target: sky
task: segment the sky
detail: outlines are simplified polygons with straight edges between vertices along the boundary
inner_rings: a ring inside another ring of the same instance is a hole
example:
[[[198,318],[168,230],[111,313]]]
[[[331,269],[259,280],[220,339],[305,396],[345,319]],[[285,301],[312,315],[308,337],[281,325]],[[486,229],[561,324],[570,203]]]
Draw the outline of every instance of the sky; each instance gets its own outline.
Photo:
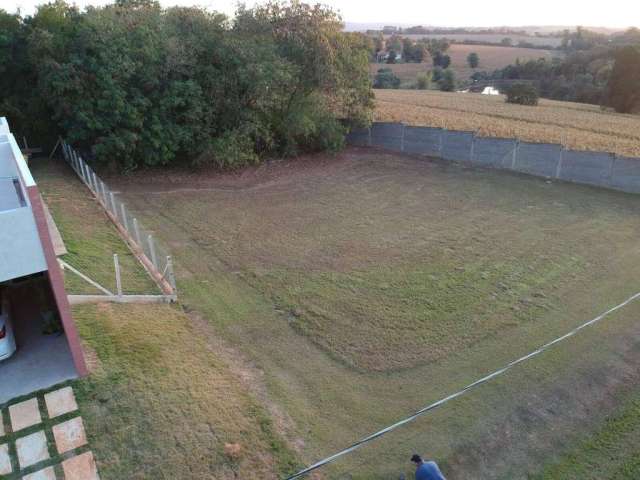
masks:
[[[487,27],[491,26],[578,25],[600,27],[624,28],[631,26],[640,26],[640,0],[610,0],[606,2],[591,0],[536,0],[532,2],[520,2],[512,0],[457,0],[453,3],[418,0],[325,0],[320,2],[329,5],[340,12],[346,22],[381,23],[393,25],[400,24],[434,26],[468,26]],[[237,0],[160,0],[163,6],[179,5],[184,6],[196,5],[230,14],[234,11]],[[0,8],[13,12],[20,7],[23,15],[32,14],[36,6],[45,0],[0,0]],[[80,7],[110,3],[109,0],[76,0],[76,4]],[[245,4],[250,5],[260,2],[247,0]]]

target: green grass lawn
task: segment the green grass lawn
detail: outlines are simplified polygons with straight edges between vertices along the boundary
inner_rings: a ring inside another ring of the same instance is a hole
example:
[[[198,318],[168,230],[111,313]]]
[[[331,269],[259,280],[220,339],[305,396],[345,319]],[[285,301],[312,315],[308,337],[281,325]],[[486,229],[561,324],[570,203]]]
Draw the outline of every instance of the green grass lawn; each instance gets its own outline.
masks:
[[[286,412],[285,436],[307,462],[315,460],[455,390],[624,300],[638,290],[640,216],[636,196],[491,171],[427,162],[385,154],[350,151],[333,160],[319,157],[226,175],[177,172],[155,176],[149,173],[120,180],[118,185],[138,216],[159,232],[175,256],[182,304],[206,317],[216,334],[247,356],[265,381],[268,399]],[[556,461],[618,409],[626,391],[638,386],[637,362],[640,350],[635,336],[640,305],[634,304],[551,352],[461,400],[355,454],[328,470],[328,478],[395,478],[403,470],[408,473],[407,456],[415,450],[435,456],[454,478],[527,478]]]
[[[75,268],[112,292],[116,292],[116,284],[113,255],[118,254],[121,272],[123,290],[125,294],[153,294],[160,293],[157,286],[124,242],[113,225],[91,193],[74,174],[70,167],[59,160],[52,161],[42,158],[31,160],[30,167],[41,193],[59,229],[68,252],[62,259]],[[68,270],[65,274],[65,286],[69,294],[102,294],[99,290]]]
[[[274,479],[284,472],[290,472],[296,462],[294,453],[285,443],[267,408],[257,400],[256,386],[247,379],[242,357],[221,348],[208,324],[187,315],[180,305],[126,305],[100,304],[73,307],[73,316],[82,338],[91,372],[87,379],[72,382],[89,437],[90,447],[94,452],[102,479],[162,479],[197,478],[218,480],[245,478],[245,471],[256,477]],[[121,261],[125,293],[157,293],[157,288],[132,254],[98,204],[69,168],[59,161],[50,162],[40,158],[30,164],[43,196],[47,202],[69,252],[63,259],[106,287],[114,289],[112,254],[118,253]],[[68,293],[97,293],[70,272],[64,276]]]
[[[282,179],[282,184],[252,190],[192,192],[149,197],[149,205],[186,231],[199,248],[185,253],[198,261],[205,255],[223,260],[229,270],[235,271],[288,315],[291,326],[346,364],[364,371],[388,371],[428,364],[510,328],[548,317],[581,284],[591,284],[606,270],[617,269],[620,252],[634,249],[638,227],[636,199],[614,194],[594,196],[597,190],[571,187],[572,195],[568,197],[558,185],[479,171],[448,172],[409,162],[380,161],[372,165],[336,167],[334,172],[298,175],[294,180]]]
[[[640,478],[640,395],[636,394],[617,413],[608,418],[600,428],[562,456],[559,460],[545,468],[542,474],[533,477],[537,480],[550,480],[562,478],[568,480],[588,480],[592,479],[633,480]]]
[[[101,479],[228,479],[245,478],[241,472],[251,472],[251,478],[277,478],[276,472],[290,471],[294,458],[277,433],[267,413],[254,399],[239,375],[215,350],[215,344],[208,343],[207,326],[194,324],[178,306],[160,305],[104,305],[74,306],[73,314],[84,342],[94,354],[91,358],[92,374],[88,379],[76,382],[74,386],[89,438],[90,446],[96,456]],[[231,455],[224,447],[229,444],[238,444],[241,449]]]

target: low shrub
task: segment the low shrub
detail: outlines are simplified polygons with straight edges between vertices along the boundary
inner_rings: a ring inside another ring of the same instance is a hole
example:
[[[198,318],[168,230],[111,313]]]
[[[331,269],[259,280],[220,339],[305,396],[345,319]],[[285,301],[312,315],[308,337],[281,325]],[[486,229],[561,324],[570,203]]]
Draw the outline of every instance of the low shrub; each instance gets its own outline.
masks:
[[[530,106],[534,106],[538,105],[539,95],[537,88],[535,86],[528,84],[513,84],[507,91],[506,103],[511,103]]]
[[[431,82],[431,78],[430,74],[426,73],[422,73],[417,76],[416,83],[416,88],[419,90],[427,90],[430,88]]]
[[[401,81],[394,73],[390,68],[384,68],[377,71],[375,78],[373,87],[379,89],[399,89]]]

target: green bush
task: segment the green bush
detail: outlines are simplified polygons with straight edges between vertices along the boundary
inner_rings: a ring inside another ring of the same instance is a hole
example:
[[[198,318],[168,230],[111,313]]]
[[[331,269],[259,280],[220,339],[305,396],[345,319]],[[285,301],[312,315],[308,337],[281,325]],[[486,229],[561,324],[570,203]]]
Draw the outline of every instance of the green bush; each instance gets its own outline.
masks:
[[[198,157],[193,163],[197,165],[213,164],[222,169],[229,169],[238,168],[258,163],[259,159],[258,155],[254,152],[254,143],[251,137],[245,133],[240,131],[227,131],[219,137],[212,140],[210,148]]]
[[[431,78],[430,74],[426,73],[421,73],[423,74],[418,74],[416,81],[416,88],[419,90],[427,90],[430,88],[431,82]]]
[[[506,92],[506,102],[511,103],[530,106],[534,106],[538,105],[539,95],[537,88],[534,86],[529,84],[517,83],[508,88]]]
[[[394,73],[391,69],[387,68],[383,68],[378,70],[374,80],[374,88],[381,89],[397,89],[400,87],[401,81]]]
[[[440,67],[444,69],[446,69],[450,66],[451,62],[451,59],[449,55],[447,55],[440,51],[436,51],[438,52],[435,52],[432,58],[434,68],[435,67]]]
[[[441,91],[451,92],[456,90],[456,82],[455,75],[453,71],[449,69],[445,69],[442,74],[442,76],[438,83]]]
[[[479,56],[477,53],[473,52],[467,56],[467,62],[470,67],[470,68],[474,69],[478,67],[479,65]]]
[[[439,83],[442,79],[444,75],[444,71],[445,70],[440,67],[434,67],[431,71],[431,80],[436,83]]]

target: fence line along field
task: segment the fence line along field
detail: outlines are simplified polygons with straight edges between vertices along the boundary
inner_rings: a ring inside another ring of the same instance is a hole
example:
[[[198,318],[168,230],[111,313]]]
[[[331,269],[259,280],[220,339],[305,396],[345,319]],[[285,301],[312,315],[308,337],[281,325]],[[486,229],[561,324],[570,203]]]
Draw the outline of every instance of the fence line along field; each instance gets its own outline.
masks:
[[[550,60],[555,56],[562,54],[558,51],[500,46],[452,44],[446,53],[451,57],[451,68],[459,79],[465,80],[472,75],[474,71],[486,71],[491,72],[497,69],[503,68],[519,59],[523,61],[543,58]],[[426,62],[420,63],[408,63],[386,64],[374,63],[369,66],[373,76],[380,68],[391,68],[404,84],[415,82],[418,74],[427,72],[433,68],[431,62],[428,57]],[[478,53],[480,60],[479,67],[475,70],[468,67],[467,56],[473,52]]]
[[[515,138],[525,141],[557,143],[576,150],[609,151],[623,156],[640,157],[640,116],[614,113],[605,111],[594,105],[555,101],[542,99],[537,107],[524,106],[505,103],[504,97],[465,93],[452,93],[429,91],[377,90],[375,121],[403,122],[412,125],[437,127],[455,130],[474,131],[481,135],[494,137]]]

